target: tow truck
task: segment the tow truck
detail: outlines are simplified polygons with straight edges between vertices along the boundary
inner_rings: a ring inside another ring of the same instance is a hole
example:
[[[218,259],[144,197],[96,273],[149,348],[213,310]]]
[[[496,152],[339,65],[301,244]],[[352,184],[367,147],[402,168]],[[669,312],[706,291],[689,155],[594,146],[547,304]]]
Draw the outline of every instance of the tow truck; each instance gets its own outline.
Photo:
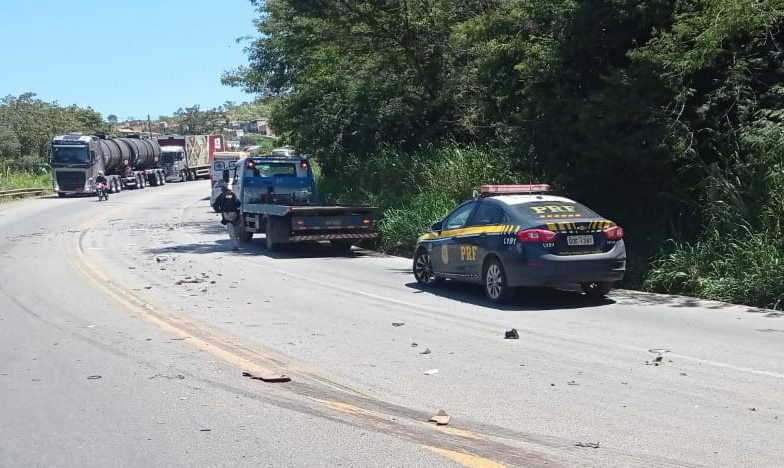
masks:
[[[363,240],[376,238],[378,234],[373,223],[378,209],[370,205],[320,204],[311,162],[308,157],[291,157],[257,156],[238,160],[233,172],[232,189],[240,201],[241,227],[238,231],[238,239],[249,242],[255,233],[265,233],[266,248],[272,252],[282,245],[307,242],[329,241],[333,247],[348,251],[356,243]]]

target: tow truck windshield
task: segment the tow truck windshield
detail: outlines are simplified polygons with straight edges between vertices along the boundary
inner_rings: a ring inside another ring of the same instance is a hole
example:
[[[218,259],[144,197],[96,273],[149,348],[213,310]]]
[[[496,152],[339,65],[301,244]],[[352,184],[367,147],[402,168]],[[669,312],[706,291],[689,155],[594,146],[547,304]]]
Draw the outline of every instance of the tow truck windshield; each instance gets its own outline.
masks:
[[[52,149],[52,164],[88,164],[90,161],[88,149],[87,147],[70,146],[54,146]]]
[[[248,167],[246,176],[255,177],[267,177],[280,176],[297,177],[297,166],[295,163],[269,162],[260,161],[255,163],[253,167]]]

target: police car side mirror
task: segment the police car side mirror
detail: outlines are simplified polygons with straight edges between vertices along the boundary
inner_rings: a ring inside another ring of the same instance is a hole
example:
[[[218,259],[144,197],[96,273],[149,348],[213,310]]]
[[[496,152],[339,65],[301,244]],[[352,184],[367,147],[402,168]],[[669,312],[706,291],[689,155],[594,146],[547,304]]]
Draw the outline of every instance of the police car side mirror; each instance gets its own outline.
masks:
[[[431,231],[441,231],[442,229],[442,222],[440,221],[431,225]]]

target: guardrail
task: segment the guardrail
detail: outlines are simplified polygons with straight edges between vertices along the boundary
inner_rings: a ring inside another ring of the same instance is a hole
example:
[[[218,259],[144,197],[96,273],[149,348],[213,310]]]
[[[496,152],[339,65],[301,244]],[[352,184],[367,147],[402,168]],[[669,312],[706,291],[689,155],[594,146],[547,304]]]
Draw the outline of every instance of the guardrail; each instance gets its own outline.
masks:
[[[0,198],[6,197],[21,196],[40,195],[46,192],[46,189],[34,188],[29,188],[27,189],[16,189],[10,190],[0,191]]]

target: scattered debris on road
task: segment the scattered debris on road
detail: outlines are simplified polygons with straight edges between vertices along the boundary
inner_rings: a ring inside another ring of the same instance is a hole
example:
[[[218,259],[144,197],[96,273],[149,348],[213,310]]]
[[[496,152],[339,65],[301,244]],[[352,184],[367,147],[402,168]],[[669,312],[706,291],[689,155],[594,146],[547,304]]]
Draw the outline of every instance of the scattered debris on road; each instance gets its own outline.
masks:
[[[269,383],[280,383],[287,382],[291,381],[291,378],[287,376],[282,374],[278,376],[263,376],[255,375],[249,372],[243,371],[242,375],[251,379],[258,380]]]
[[[505,339],[519,339],[519,335],[517,330],[513,328],[513,329],[510,330],[505,332],[504,340]]]
[[[211,429],[203,428],[205,429],[200,429],[200,432],[211,432]]]
[[[419,353],[422,355],[424,355],[431,354],[431,350],[428,348],[427,348],[423,351]]]
[[[406,323],[398,322],[393,322],[392,325],[394,327],[398,327],[406,325],[404,324]]]
[[[415,343],[415,342],[411,344],[412,349],[413,348],[418,347],[418,343]]]
[[[649,352],[657,355],[653,360],[649,361],[645,361],[645,365],[652,366],[659,366],[663,365],[663,355],[671,351],[668,349],[653,348],[648,350]],[[671,362],[673,361],[668,361]]]
[[[569,385],[572,386],[578,386],[579,384],[579,383],[573,380],[566,383]]]
[[[203,281],[203,279],[199,278],[186,277],[185,279],[182,279],[175,282],[175,285],[181,285],[187,283],[194,283],[192,284],[204,282]]]
[[[753,408],[749,408],[750,411],[755,412],[757,411],[757,408],[755,407],[751,407]]]
[[[438,426],[444,425],[448,425],[450,417],[442,408],[434,416],[429,419],[429,422],[435,422]]]
[[[427,375],[434,375],[439,373],[438,369],[430,369],[432,370],[425,371],[424,374]]]
[[[579,441],[573,445],[579,447],[588,448],[592,448],[596,449],[600,448],[600,443],[598,442],[585,442]]]
[[[148,379],[164,378],[168,380],[183,380],[187,377],[181,374],[172,375],[156,374],[152,376]]]
[[[86,378],[89,380],[97,380],[102,378],[102,376],[100,375],[91,375]]]

